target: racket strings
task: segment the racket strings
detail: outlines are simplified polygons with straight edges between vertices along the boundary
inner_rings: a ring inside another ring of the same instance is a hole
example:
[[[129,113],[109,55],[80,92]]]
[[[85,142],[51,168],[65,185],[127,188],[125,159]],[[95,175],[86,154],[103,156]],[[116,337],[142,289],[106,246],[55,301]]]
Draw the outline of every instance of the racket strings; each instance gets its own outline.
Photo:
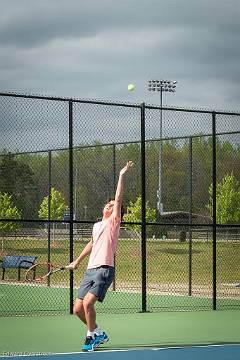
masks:
[[[55,266],[51,263],[39,263],[41,264],[36,264],[31,267],[27,270],[25,278],[28,281],[39,283],[46,281],[51,274],[52,273],[59,269],[59,267]]]

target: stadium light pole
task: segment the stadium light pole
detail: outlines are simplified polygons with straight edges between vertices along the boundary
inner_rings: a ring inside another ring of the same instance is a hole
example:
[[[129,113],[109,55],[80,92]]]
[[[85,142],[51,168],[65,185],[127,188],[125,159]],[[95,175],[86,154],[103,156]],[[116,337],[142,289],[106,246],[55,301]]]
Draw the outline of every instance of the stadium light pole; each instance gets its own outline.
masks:
[[[159,92],[160,94],[160,138],[159,159],[159,180],[157,194],[157,208],[160,214],[163,213],[162,192],[162,163],[163,165],[162,156],[162,104],[163,92],[174,92],[176,91],[176,87],[177,81],[163,80],[149,80],[148,83],[148,90],[150,91]]]

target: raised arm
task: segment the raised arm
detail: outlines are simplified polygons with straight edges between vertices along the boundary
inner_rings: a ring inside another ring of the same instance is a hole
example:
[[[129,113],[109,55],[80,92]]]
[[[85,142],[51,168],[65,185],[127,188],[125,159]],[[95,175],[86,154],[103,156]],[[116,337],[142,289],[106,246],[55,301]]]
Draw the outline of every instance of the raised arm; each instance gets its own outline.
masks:
[[[133,162],[132,161],[128,161],[125,167],[120,170],[119,177],[117,187],[115,195],[115,200],[113,210],[113,216],[117,217],[121,217],[121,210],[122,200],[124,188],[124,180],[125,176],[133,166]]]

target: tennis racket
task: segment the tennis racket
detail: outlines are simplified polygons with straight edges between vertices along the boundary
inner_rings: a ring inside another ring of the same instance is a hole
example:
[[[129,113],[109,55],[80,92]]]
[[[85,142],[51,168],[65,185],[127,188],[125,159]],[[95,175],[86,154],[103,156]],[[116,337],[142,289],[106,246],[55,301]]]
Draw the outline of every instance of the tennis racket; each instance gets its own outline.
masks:
[[[50,276],[56,273],[64,270],[68,268],[65,266],[60,266],[54,265],[51,263],[37,263],[39,264],[35,264],[29,268],[26,272],[25,276],[25,280],[30,282],[34,282],[41,283],[48,279]]]

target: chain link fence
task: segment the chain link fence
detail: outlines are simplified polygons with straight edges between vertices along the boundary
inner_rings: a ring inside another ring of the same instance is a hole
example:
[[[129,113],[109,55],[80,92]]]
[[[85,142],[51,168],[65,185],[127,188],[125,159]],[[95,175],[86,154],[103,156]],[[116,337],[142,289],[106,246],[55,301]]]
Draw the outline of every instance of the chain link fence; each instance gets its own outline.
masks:
[[[87,258],[77,271],[57,273],[46,285],[26,283],[24,276],[26,269],[2,268],[7,256],[33,256],[36,263],[49,262],[59,265],[67,264],[77,257],[91,238],[93,224],[101,219],[103,206],[108,198],[114,196],[120,168],[130,159],[136,164],[126,180],[123,202],[127,216],[123,218],[115,261],[116,275],[103,304],[97,305],[99,312],[180,311],[240,308],[240,242],[239,205],[228,194],[240,193],[240,114],[186,109],[162,108],[142,105],[113,103],[10,94],[0,94],[0,114],[1,120],[0,145],[0,224],[1,252],[0,315],[49,314],[72,312],[77,289],[87,265]]]

